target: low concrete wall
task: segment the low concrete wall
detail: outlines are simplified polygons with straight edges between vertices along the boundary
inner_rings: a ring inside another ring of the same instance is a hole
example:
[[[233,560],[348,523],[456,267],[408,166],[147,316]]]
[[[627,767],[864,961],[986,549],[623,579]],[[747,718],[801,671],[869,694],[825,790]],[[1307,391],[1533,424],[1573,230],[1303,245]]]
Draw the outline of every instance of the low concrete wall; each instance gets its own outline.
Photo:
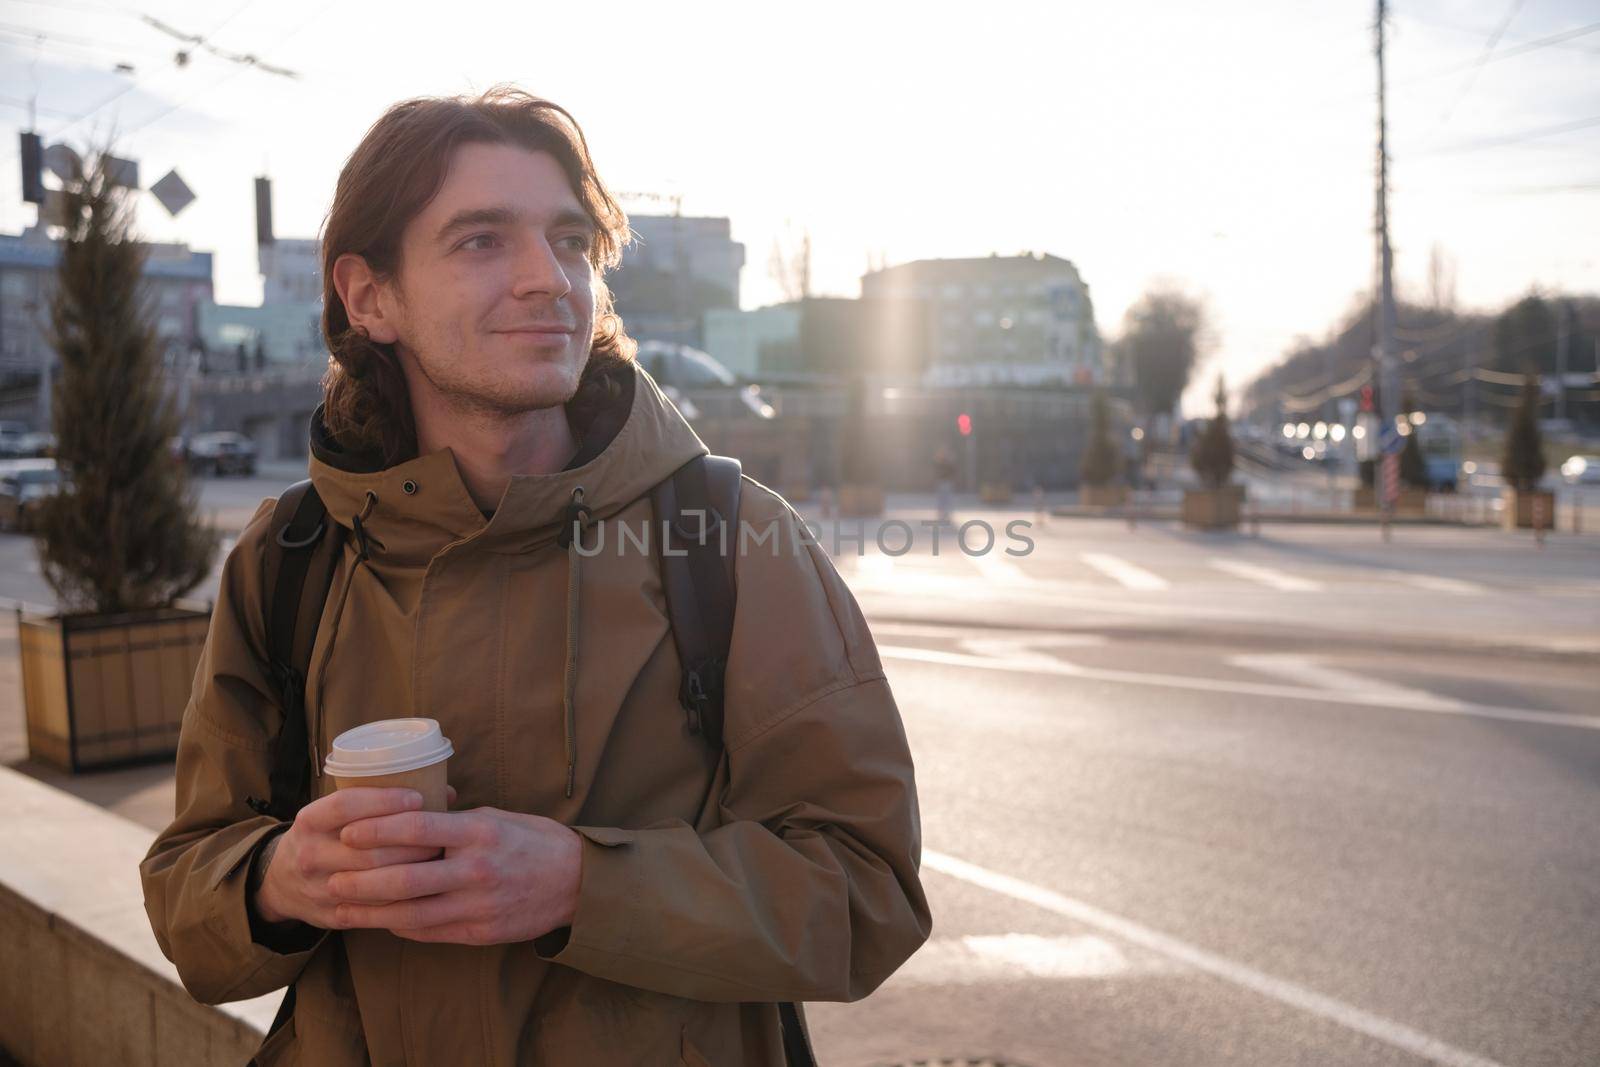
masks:
[[[257,1048],[276,1010],[281,993],[216,1008],[198,1004],[184,990],[173,967],[159,951],[143,907],[137,867],[155,836],[152,831],[9,769],[0,767],[0,1026],[0,1044],[26,1067],[196,1067],[245,1063]]]

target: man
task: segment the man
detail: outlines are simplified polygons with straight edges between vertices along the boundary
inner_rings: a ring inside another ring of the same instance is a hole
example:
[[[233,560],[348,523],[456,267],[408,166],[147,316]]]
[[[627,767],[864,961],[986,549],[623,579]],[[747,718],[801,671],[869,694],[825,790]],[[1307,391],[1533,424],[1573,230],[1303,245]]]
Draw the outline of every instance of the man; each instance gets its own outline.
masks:
[[[736,553],[737,599],[720,751],[689,731],[677,702],[679,667],[654,554],[590,551],[557,536],[581,503],[590,529],[650,523],[649,489],[707,448],[639,367],[601,279],[619,257],[627,222],[597,178],[581,133],[566,111],[510,88],[471,99],[417,99],[394,106],[346,162],[323,234],[326,335],[332,355],[323,403],[311,420],[311,477],[333,520],[349,531],[317,632],[305,689],[312,799],[291,823],[256,813],[247,799],[265,796],[281,711],[266,670],[262,560],[274,500],[264,501],[229,556],[180,739],[176,817],[141,864],[148,913],[161,946],[196,999],[213,1004],[295,985],[294,1013],[264,1044],[257,1062],[318,1064],[783,1064],[779,1002],[860,999],[874,990],[928,938],[932,921],[919,879],[920,823],[906,735],[866,624],[846,587],[781,497],[746,478],[739,520],[800,550],[754,548]],[[321,767],[333,737],[363,722],[406,716],[435,717],[452,743],[452,811],[425,813],[410,789],[335,789]]]

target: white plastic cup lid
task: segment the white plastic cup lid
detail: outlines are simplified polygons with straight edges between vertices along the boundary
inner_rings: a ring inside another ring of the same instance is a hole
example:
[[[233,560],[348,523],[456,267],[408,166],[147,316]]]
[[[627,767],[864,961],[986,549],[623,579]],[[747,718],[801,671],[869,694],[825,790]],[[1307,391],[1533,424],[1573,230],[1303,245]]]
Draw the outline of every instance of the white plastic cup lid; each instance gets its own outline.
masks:
[[[348,730],[336,737],[324,766],[326,773],[339,778],[377,776],[419,769],[449,758],[454,753],[450,741],[444,737],[437,721],[431,718],[405,718],[376,721]]]

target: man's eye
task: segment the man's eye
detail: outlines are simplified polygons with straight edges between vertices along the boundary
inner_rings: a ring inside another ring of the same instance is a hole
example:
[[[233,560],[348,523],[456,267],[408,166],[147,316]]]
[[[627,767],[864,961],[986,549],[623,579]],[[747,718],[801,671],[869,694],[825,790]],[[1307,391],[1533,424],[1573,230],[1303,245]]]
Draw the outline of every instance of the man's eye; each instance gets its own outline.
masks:
[[[465,249],[474,244],[472,243],[482,240],[494,240],[494,235],[490,234],[478,234],[464,241],[460,247]]]
[[[575,251],[587,253],[590,247],[590,241],[587,237],[579,235],[571,235],[561,239],[561,242],[566,244]]]

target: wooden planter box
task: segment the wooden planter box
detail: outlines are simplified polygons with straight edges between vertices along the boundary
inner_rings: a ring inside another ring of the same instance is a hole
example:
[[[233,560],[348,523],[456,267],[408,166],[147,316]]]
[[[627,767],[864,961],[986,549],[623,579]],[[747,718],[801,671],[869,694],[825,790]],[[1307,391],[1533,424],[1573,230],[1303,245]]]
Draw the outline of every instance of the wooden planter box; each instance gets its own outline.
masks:
[[[1230,529],[1239,526],[1244,498],[1244,486],[1230,485],[1217,489],[1184,490],[1182,506],[1182,521],[1185,526],[1202,529]]]
[[[1540,504],[1542,519],[1540,526],[1545,530],[1553,530],[1555,526],[1555,498],[1553,492],[1541,490],[1522,492],[1507,487],[1503,490],[1504,512],[1504,524],[1507,529],[1530,529],[1535,527],[1534,514],[1536,501]]]
[[[180,727],[209,627],[210,613],[176,607],[117,615],[17,616],[27,739],[30,757],[70,772],[173,757]]]
[[[847,485],[840,486],[838,501],[838,514],[842,517],[875,517],[883,514],[885,505],[885,495],[882,487],[874,485]]]
[[[982,483],[979,488],[979,502],[987,504],[1006,504],[1011,502],[1013,498],[1012,488],[1009,483],[1001,482]]]
[[[1127,503],[1128,489],[1123,485],[1114,485],[1095,486],[1084,484],[1079,488],[1079,504],[1085,506],[1118,507]]]

